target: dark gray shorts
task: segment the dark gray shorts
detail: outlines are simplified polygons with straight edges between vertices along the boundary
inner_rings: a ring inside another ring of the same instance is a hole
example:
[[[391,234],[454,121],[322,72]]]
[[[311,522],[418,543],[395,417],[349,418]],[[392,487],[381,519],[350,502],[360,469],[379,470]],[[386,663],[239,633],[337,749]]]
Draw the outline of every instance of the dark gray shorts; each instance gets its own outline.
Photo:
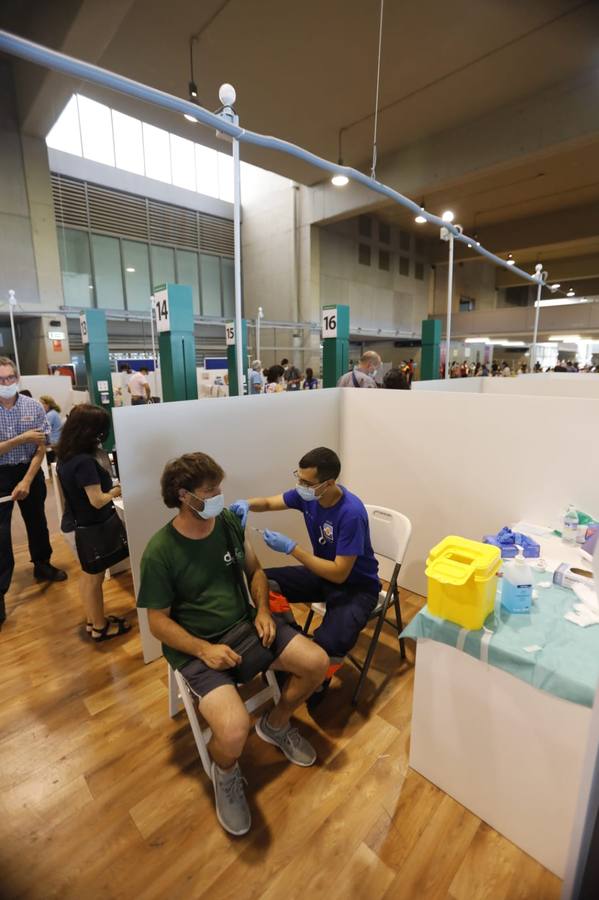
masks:
[[[236,686],[236,681],[232,674],[232,670],[214,670],[204,664],[200,659],[193,660],[181,667],[180,671],[192,691],[200,700],[216,688],[225,685]],[[273,613],[273,618],[276,624],[276,635],[271,648],[276,660],[294,637],[302,633],[293,627],[281,616]]]

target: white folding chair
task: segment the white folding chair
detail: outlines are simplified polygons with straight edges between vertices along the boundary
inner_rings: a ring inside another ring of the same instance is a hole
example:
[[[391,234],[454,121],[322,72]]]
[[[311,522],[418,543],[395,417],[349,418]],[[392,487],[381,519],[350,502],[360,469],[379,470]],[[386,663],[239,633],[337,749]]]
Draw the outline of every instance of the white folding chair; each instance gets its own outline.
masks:
[[[370,614],[370,620],[378,619],[364,663],[358,660],[349,652],[347,656],[361,674],[351,702],[355,706],[370,666],[379,638],[382,627],[385,622],[396,630],[399,643],[401,660],[405,658],[404,640],[399,637],[403,628],[400,605],[398,578],[411,536],[412,527],[409,519],[404,515],[394,510],[374,505],[366,505],[372,546],[379,563],[379,576],[389,583],[389,589],[381,591],[377,605]],[[314,614],[325,615],[326,603],[313,603],[303,629],[304,633],[308,634]],[[390,605],[394,605],[395,623],[387,618],[387,612]]]
[[[196,706],[196,698],[182,674],[168,665],[169,716],[174,717],[178,713],[183,705],[186,711],[204,771],[211,780],[212,761],[207,746],[212,735],[211,728],[202,729]],[[244,703],[249,714],[272,698],[276,704],[281,696],[274,672],[269,670],[265,673],[267,682],[267,686],[251,697]]]

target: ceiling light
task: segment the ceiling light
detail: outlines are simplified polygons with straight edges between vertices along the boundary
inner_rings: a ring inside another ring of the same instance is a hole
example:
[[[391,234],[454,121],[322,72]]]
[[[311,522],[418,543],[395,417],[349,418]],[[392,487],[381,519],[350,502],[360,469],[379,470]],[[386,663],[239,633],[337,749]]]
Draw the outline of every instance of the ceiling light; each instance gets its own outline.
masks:
[[[488,337],[476,337],[474,338],[469,338],[465,339],[465,343],[486,343],[484,344],[490,343],[490,338]]]
[[[581,335],[553,335],[548,338],[549,341],[564,342],[577,342],[581,340]]]
[[[198,122],[198,119],[190,114],[184,113],[184,117],[187,121],[194,122],[194,123]]]
[[[418,224],[425,224],[427,221],[426,217],[423,214],[425,210],[424,204],[422,204],[420,208],[421,212],[415,217],[415,222]]]
[[[447,210],[443,212],[442,216],[442,220],[447,223],[452,223],[455,217],[453,211],[449,210]]]
[[[509,252],[507,260],[507,264],[511,266],[515,265],[515,261],[512,254],[510,253]]]
[[[557,291],[560,288],[561,284],[559,283],[557,283],[550,286],[550,290],[553,292]]]
[[[331,183],[336,187],[342,187],[346,186],[349,182],[349,178],[345,175],[340,173],[336,173],[331,179]],[[343,166],[343,160],[341,156],[339,156],[338,161],[338,166]]]
[[[560,298],[548,299],[535,302],[535,305],[541,308],[546,307],[554,307],[575,305],[587,303],[589,302],[587,298],[574,298],[570,299]]]
[[[126,272],[130,273],[134,273],[136,271],[134,267],[132,267],[128,266],[130,267],[126,267]]]
[[[567,293],[567,297],[573,297],[575,296],[575,292],[573,288],[570,288]]]
[[[189,89],[189,93],[190,97],[194,99],[198,97],[198,90],[195,81],[191,80],[190,80],[188,85]]]
[[[467,244],[467,248],[470,249],[472,249],[472,245],[469,241]]]

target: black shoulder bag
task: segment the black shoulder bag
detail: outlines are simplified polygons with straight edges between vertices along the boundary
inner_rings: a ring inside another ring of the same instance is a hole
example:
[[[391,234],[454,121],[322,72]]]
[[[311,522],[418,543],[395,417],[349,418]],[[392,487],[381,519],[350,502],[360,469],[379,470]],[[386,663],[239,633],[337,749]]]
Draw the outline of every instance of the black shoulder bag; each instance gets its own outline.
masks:
[[[114,508],[111,515],[103,522],[85,526],[79,525],[75,519],[62,481],[59,477],[64,499],[64,511],[61,523],[61,530],[66,533],[74,531],[76,549],[82,570],[89,574],[98,574],[115,565],[129,556],[129,551],[126,530],[117,512]]]
[[[253,623],[245,620],[236,624],[217,641],[227,645],[243,659],[233,670],[237,683],[246,683],[252,680],[258,673],[266,671],[275,659],[274,653],[270,647],[264,647]],[[232,559],[237,583],[240,591],[248,610],[252,607],[242,569],[236,554],[234,544],[229,526],[223,516],[220,517],[224,531],[229,555]]]

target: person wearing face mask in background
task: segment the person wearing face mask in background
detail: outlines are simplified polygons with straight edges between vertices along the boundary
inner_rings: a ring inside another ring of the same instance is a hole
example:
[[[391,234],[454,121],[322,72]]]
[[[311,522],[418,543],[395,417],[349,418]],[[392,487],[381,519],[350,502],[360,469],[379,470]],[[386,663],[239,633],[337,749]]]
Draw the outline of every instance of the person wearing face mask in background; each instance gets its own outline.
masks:
[[[366,351],[360,358],[358,366],[351,371],[342,376],[337,383],[337,387],[373,388],[377,388],[375,377],[381,365],[381,359],[378,353],[374,351]]]
[[[52,552],[45,513],[46,485],[40,468],[46,450],[47,436],[51,430],[40,402],[18,393],[19,374],[13,360],[0,356],[0,500],[5,501],[0,503],[0,627],[6,618],[5,597],[10,585],[14,568],[11,533],[11,521],[14,502],[18,502],[26,528],[30,553],[36,579],[44,581],[63,581],[68,575],[49,563]]]
[[[63,530],[75,531],[100,526],[105,534],[116,527],[118,533],[120,520],[112,500],[121,495],[120,485],[113,486],[112,476],[105,461],[106,453],[99,448],[110,431],[110,415],[104,408],[90,404],[81,404],[74,407],[64,423],[56,450],[57,462],[57,474],[65,499],[66,517],[62,524]],[[82,564],[79,582],[80,597],[86,614],[86,631],[94,642],[101,642],[120,636],[131,629],[126,619],[111,615],[106,616],[104,609],[103,584],[107,565],[100,571],[91,572],[84,569]]]
[[[230,508],[245,526],[249,511],[260,512],[294,509],[303,514],[312,547],[312,553],[301,548],[296,541],[278,532],[266,530],[263,534],[265,543],[273,550],[292,556],[300,565],[266,569],[266,575],[290,603],[326,602],[326,612],[321,624],[314,632],[314,642],[325,650],[331,662],[325,681],[310,699],[308,706],[313,707],[323,699],[333,674],[341,667],[344,657],[353,647],[377,603],[380,589],[378,566],[371,543],[367,512],[361,500],[337,482],[341,468],[339,457],[330,448],[320,447],[305,454],[299,462],[295,477],[295,487],[275,496],[236,501]]]
[[[255,726],[259,738],[278,747],[292,764],[309,767],[316,761],[316,752],[290,723],[291,712],[312,693],[327,672],[327,655],[279,616],[270,612],[268,581],[236,515],[224,508],[222,488],[224,473],[219,464],[205,453],[189,453],[166,464],[160,483],[164,505],[177,510],[176,516],[150,539],[142,558],[138,607],[147,608],[151,633],[162,642],[164,654],[171,667],[179,670],[199,702],[199,710],[213,732],[208,748],[212,758],[212,776],[218,820],[224,829],[235,836],[247,833],[252,822],[238,762],[247,738],[250,724],[248,713],[239,695],[235,669],[243,659],[225,640],[234,627],[249,623],[253,638],[272,651],[270,668],[289,673],[277,705],[263,715]],[[245,574],[253,603],[251,607],[241,586],[241,568]]]

